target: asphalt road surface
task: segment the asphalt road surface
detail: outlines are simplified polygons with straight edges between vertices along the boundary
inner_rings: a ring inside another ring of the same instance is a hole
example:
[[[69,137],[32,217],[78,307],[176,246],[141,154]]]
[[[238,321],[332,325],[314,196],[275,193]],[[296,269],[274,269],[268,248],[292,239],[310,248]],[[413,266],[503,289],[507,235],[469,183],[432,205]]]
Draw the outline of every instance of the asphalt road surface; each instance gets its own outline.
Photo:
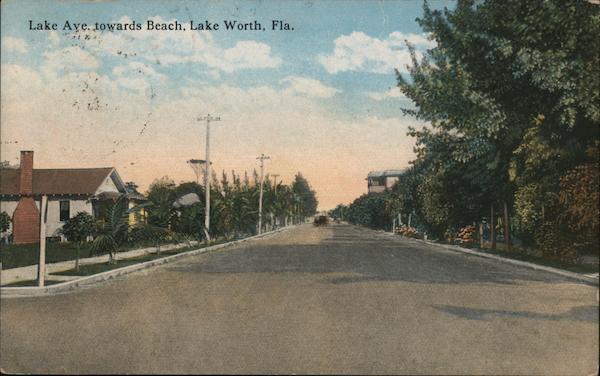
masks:
[[[268,373],[421,374],[566,374],[589,375],[598,371],[598,288],[573,282],[557,276],[450,251],[441,248],[343,224],[317,228],[307,224],[267,238],[199,256],[65,294],[34,298],[2,299],[1,304],[0,364],[4,372],[47,373]]]

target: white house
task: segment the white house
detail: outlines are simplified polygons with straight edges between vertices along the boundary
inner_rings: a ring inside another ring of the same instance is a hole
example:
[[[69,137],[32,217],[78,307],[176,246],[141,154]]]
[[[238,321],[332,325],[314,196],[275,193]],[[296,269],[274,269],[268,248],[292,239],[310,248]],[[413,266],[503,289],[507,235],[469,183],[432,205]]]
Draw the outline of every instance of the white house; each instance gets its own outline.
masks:
[[[66,220],[74,216],[79,212],[86,212],[98,219],[101,215],[105,203],[122,194],[128,194],[127,188],[114,167],[96,168],[50,169],[33,169],[33,151],[21,151],[20,168],[0,168],[0,211],[6,212],[12,219],[12,237],[15,244],[35,243],[39,241],[39,216],[40,198],[44,195],[48,195],[48,203],[46,221],[47,225],[46,232],[48,237],[59,237],[61,228]],[[138,194],[131,199],[143,200],[142,196]]]

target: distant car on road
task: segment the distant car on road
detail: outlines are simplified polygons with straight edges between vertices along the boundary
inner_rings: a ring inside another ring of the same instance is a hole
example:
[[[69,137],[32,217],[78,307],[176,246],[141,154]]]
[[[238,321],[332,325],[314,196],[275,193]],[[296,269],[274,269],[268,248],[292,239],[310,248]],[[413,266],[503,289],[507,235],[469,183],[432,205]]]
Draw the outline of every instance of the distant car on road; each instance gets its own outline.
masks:
[[[313,224],[316,226],[323,226],[328,224],[328,218],[327,216],[319,215],[320,216],[315,216]]]

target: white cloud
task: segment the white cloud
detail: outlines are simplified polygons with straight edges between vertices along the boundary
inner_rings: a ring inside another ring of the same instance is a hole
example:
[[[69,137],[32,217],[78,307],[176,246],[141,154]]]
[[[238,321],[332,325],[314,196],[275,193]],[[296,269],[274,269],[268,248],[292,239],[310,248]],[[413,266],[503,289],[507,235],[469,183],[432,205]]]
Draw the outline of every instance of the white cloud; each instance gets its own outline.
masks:
[[[221,69],[229,72],[240,69],[276,68],[282,63],[280,58],[271,56],[271,47],[266,44],[253,41],[238,41],[234,47],[223,51],[223,60]],[[218,66],[214,66],[214,68],[218,68]]]
[[[405,118],[366,118],[342,119],[319,99],[335,91],[314,80],[293,76],[287,77],[276,87],[265,85],[243,88],[225,84],[217,85],[193,81],[173,95],[158,94],[159,100],[153,101],[138,78],[162,79],[159,71],[138,62],[117,67],[107,75],[85,70],[60,75],[47,75],[16,65],[2,65],[2,139],[19,140],[19,144],[2,147],[2,158],[14,160],[21,149],[35,150],[37,167],[84,167],[115,166],[123,178],[135,181],[145,188],[155,178],[168,175],[176,181],[193,179],[193,175],[185,161],[201,152],[204,140],[204,125],[195,120],[199,114],[211,113],[221,116],[222,122],[216,123],[211,135],[215,171],[252,171],[256,166],[256,156],[265,151],[272,157],[268,168],[279,173],[285,182],[289,182],[297,171],[301,171],[317,191],[320,203],[326,207],[351,200],[365,191],[365,173],[370,170],[403,167],[413,156],[411,139],[406,136],[407,126],[416,122]],[[320,158],[306,158],[316,154]]]
[[[133,90],[145,90],[149,88],[151,84],[165,83],[168,79],[167,76],[159,73],[153,68],[147,64],[133,61],[128,63],[127,65],[123,65],[113,68],[112,73],[114,76],[117,84],[125,88]]]
[[[13,64],[1,64],[0,68],[2,80],[0,79],[2,95],[2,103],[6,100],[26,99],[30,95],[29,93],[34,92],[42,86],[42,81],[40,75],[35,71],[27,67]]]
[[[51,46],[53,47],[57,47],[60,43],[60,39],[59,34],[55,31],[53,30],[48,33],[48,38]]]
[[[400,46],[404,46],[404,43],[407,42],[412,45],[418,48],[428,49],[436,46],[436,42],[428,39],[425,34],[420,34],[410,33],[406,34],[401,32],[395,31],[390,34],[388,38],[389,42],[393,45]]]
[[[406,97],[400,90],[400,89],[396,87],[393,87],[388,90],[384,92],[366,92],[365,94],[368,96],[372,99],[377,101],[381,101],[389,99],[398,99],[402,98],[405,99]]]
[[[333,54],[319,55],[318,60],[330,74],[334,74],[346,71],[363,71],[375,73],[393,73],[394,68],[406,72],[406,65],[410,63],[410,54],[405,44],[405,40],[412,44],[418,49],[430,48],[436,44],[428,40],[425,36],[417,34],[406,34],[399,32],[394,32],[384,39],[371,37],[362,32],[354,32],[348,35],[343,35],[335,39]],[[417,57],[421,57],[421,53],[417,51]]]
[[[177,30],[166,32],[156,32],[143,29],[138,31],[120,31],[108,32],[86,31],[80,33],[78,40],[86,46],[99,54],[106,54],[119,57],[143,59],[149,62],[166,66],[176,64],[201,63],[207,67],[211,75],[215,76],[219,71],[228,73],[243,69],[260,69],[277,68],[281,63],[281,58],[272,55],[271,47],[267,44],[251,40],[239,41],[231,48],[224,48],[217,43],[210,32],[199,32],[188,30]],[[175,19],[167,21],[157,16],[148,18],[158,23],[173,22]],[[123,17],[116,22],[123,23],[132,23],[131,18]]]
[[[15,51],[21,53],[25,53],[28,51],[28,47],[27,43],[23,39],[15,37],[9,37],[3,37],[2,40],[2,44],[7,51]]]
[[[73,72],[97,69],[100,65],[100,61],[94,56],[78,46],[70,46],[62,49],[50,51],[43,54],[45,61],[43,64],[42,69],[46,75],[67,74]]]
[[[341,91],[318,80],[290,75],[271,86],[267,83],[244,88],[228,84],[209,84],[213,80],[194,81],[195,75],[170,78],[182,83],[172,92],[173,86],[160,84],[167,80],[165,64],[188,64],[181,72],[199,66],[215,76],[240,69],[275,68],[282,64],[268,45],[254,41],[242,41],[225,48],[216,43],[211,34],[191,32],[147,33],[143,31],[100,33],[76,40],[80,45],[65,48],[54,48],[43,54],[45,61],[36,70],[14,65],[2,65],[2,137],[20,142],[2,149],[3,158],[17,156],[20,148],[36,150],[36,164],[41,167],[79,167],[116,166],[123,178],[136,181],[144,187],[155,178],[167,174],[176,181],[193,179],[193,175],[185,161],[201,152],[204,140],[204,125],[195,120],[199,114],[220,114],[222,121],[216,124],[211,134],[215,170],[252,171],[256,166],[256,156],[263,152],[270,154],[269,170],[280,173],[283,180],[289,182],[297,171],[302,171],[317,191],[322,205],[332,206],[341,201],[349,201],[365,191],[364,175],[370,170],[402,167],[412,156],[412,140],[405,136],[409,120],[404,118],[361,118],[345,119],[322,98],[331,98]],[[117,66],[99,70],[105,59],[110,63],[117,61]],[[319,155],[311,159],[306,155]]]
[[[295,76],[289,76],[279,81],[282,83],[289,83],[288,90],[293,92],[311,97],[320,98],[330,98],[340,91],[333,87],[328,86],[324,84],[317,80],[303,77]]]

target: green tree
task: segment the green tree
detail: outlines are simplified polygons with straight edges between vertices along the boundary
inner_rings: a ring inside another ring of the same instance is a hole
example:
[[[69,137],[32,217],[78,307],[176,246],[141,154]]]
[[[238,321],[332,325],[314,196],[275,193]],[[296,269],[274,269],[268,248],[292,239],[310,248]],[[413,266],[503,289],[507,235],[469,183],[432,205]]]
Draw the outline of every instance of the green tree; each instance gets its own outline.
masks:
[[[169,228],[174,214],[174,209],[172,205],[176,198],[175,183],[166,176],[159,179],[154,180],[149,187],[147,194],[148,199],[151,204],[146,210],[148,214],[148,223],[158,227]]]
[[[75,268],[79,272],[80,251],[84,242],[88,241],[88,238],[94,235],[96,228],[96,223],[93,217],[89,214],[85,212],[79,212],[74,216],[66,220],[60,232],[65,236],[67,240],[76,244],[76,257]]]
[[[276,187],[273,187],[273,202],[271,208],[279,224],[285,223],[287,217],[291,216],[293,213],[293,192],[290,187],[285,185],[279,182]]]
[[[184,182],[175,188],[173,198],[180,197],[190,193],[195,193],[201,201],[189,206],[180,207],[175,210],[173,210],[171,202],[171,209],[168,210],[172,212],[171,221],[171,228],[173,231],[195,237],[196,239],[200,239],[204,226],[204,212],[205,208],[204,203],[204,188],[195,182]]]
[[[413,60],[409,72],[410,78],[397,74],[400,89],[417,107],[404,109],[409,114],[429,123],[429,127],[410,132],[417,138],[417,165],[421,165],[424,182],[418,202],[428,222],[434,226],[442,216],[448,216],[448,227],[465,222],[484,214],[488,205],[494,210],[504,206],[509,214],[514,203],[521,235],[533,232],[533,241],[562,233],[561,211],[558,201],[561,177],[576,166],[593,162],[584,152],[598,140],[600,117],[600,37],[600,8],[590,2],[551,0],[542,2],[504,1],[466,1],[458,1],[455,10],[433,11],[426,5],[419,23],[437,44],[420,59],[415,50],[411,49]],[[511,221],[506,214],[504,232],[507,239]]]
[[[295,176],[294,182],[292,184],[292,190],[298,199],[300,207],[300,216],[305,217],[310,216],[315,214],[317,210],[318,202],[315,191],[311,187],[308,181],[303,176],[299,171]]]
[[[383,192],[381,193],[373,193],[365,194],[356,199],[347,209],[345,215],[346,219],[351,223],[377,229],[390,229],[394,214],[389,210],[390,204],[394,199],[391,193],[387,192]]]
[[[99,223],[98,230],[99,234],[92,243],[90,251],[97,254],[105,252],[109,252],[109,263],[116,263],[116,254],[122,245],[127,241],[129,229],[128,218],[129,214],[137,210],[138,207],[128,209],[127,199],[125,195],[121,195],[107,210],[107,219]]]
[[[575,235],[575,246],[580,248],[576,250],[585,253],[592,253],[597,255],[599,251],[600,210],[599,206],[600,200],[600,194],[599,190],[600,182],[600,175],[597,163],[586,163],[577,166],[567,172],[560,180],[559,202],[564,214],[562,219],[568,223],[569,228]],[[588,149],[589,156],[598,160],[598,147]]]
[[[1,213],[0,211],[0,234],[2,234],[6,233],[9,229],[11,225],[11,218],[6,212],[2,211]]]

